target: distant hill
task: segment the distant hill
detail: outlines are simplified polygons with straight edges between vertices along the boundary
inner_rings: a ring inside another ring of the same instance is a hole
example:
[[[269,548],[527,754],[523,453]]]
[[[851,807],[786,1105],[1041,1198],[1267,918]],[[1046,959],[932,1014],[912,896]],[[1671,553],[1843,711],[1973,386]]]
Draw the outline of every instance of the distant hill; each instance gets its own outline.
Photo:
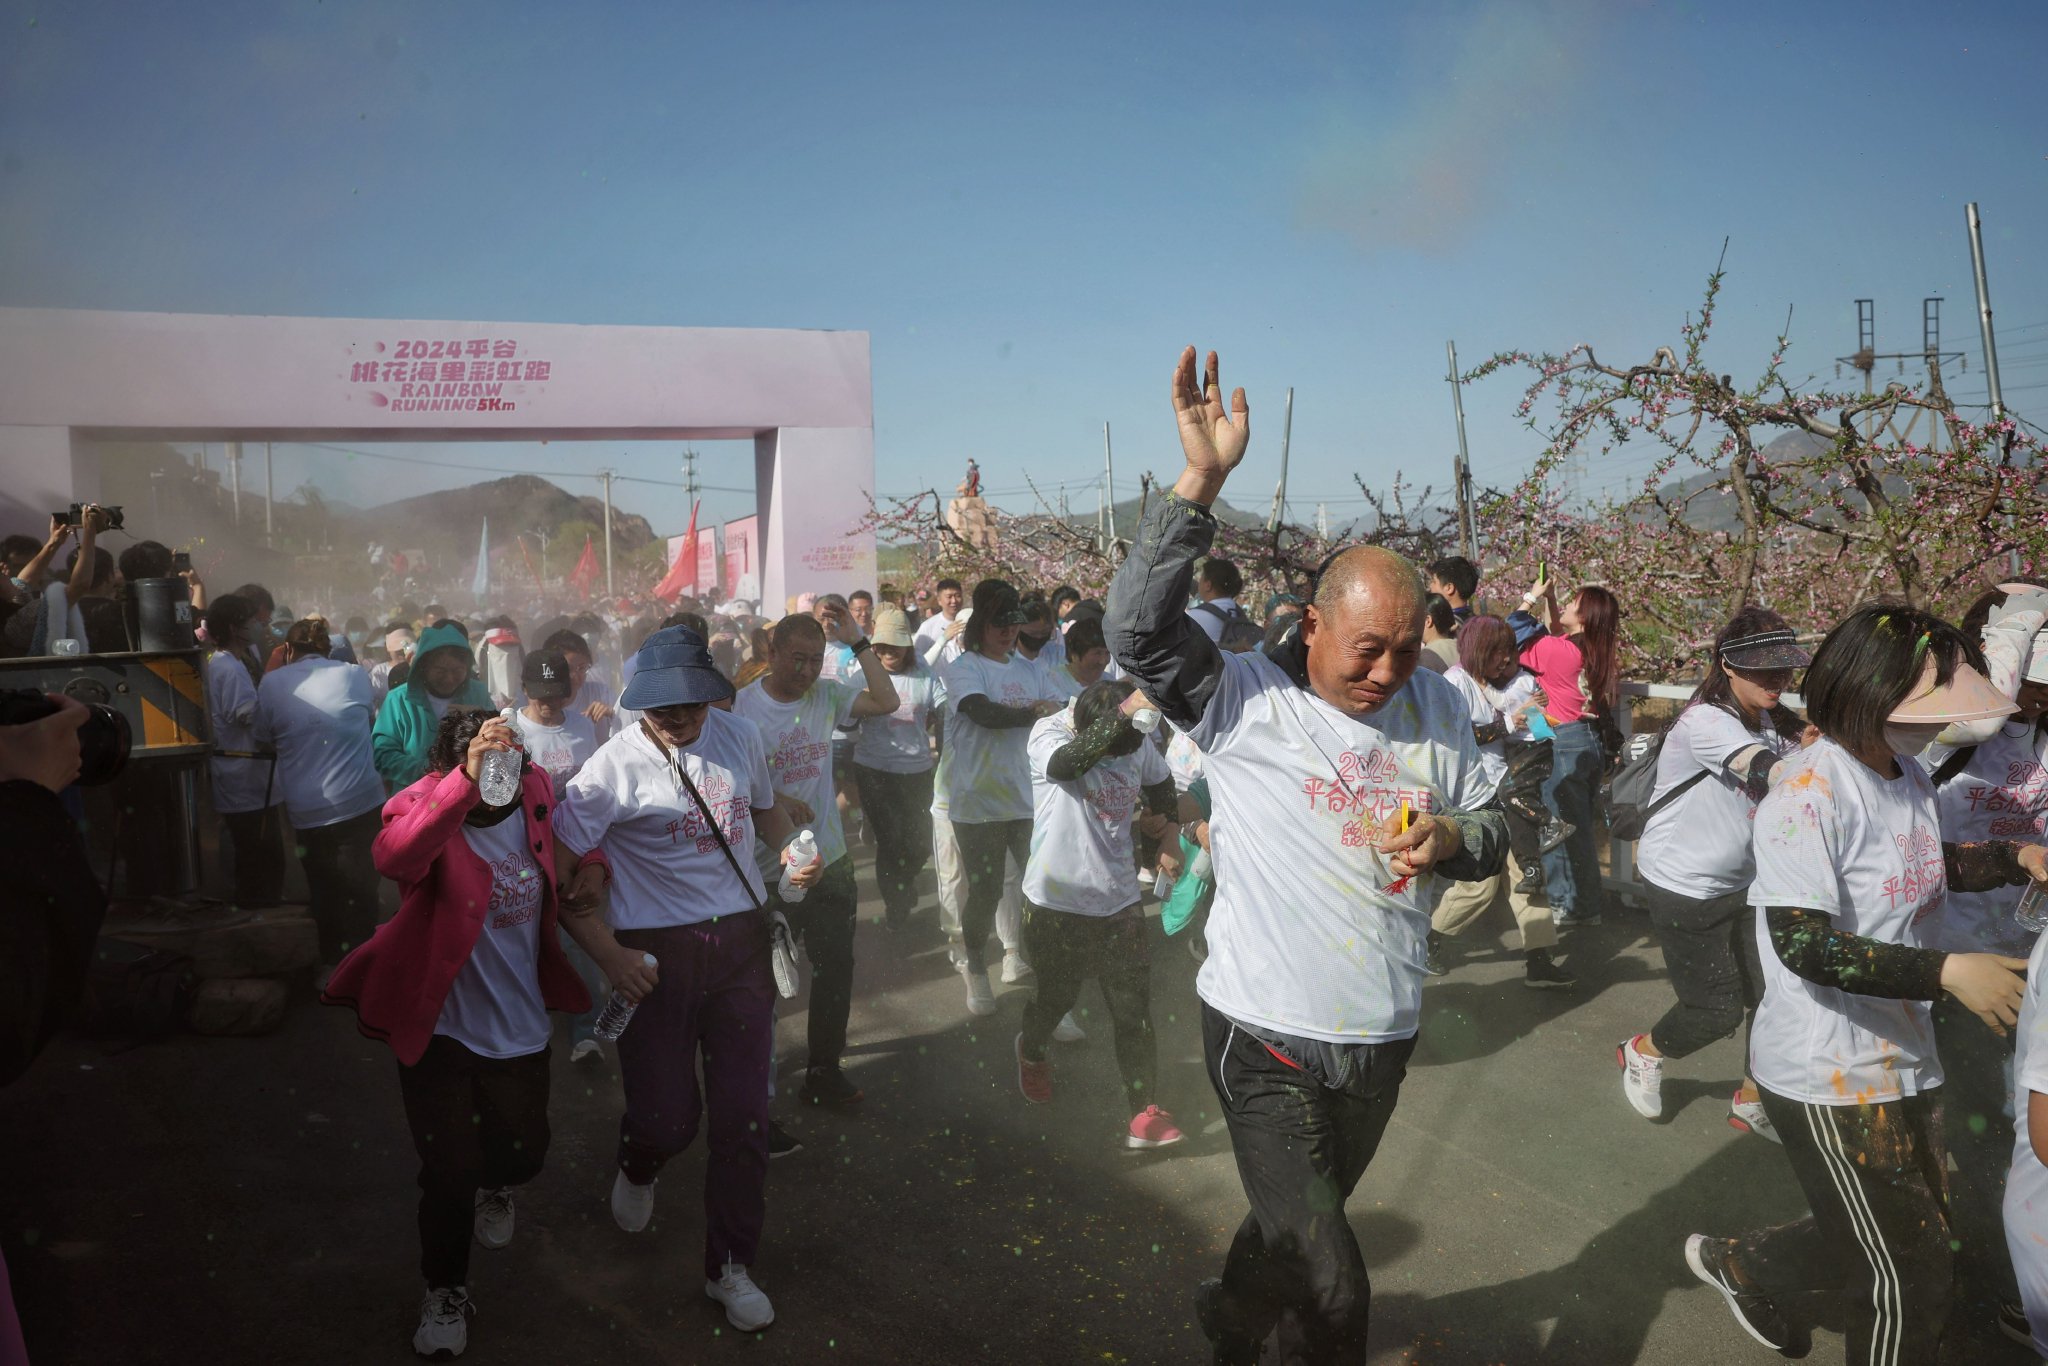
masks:
[[[1694,499],[1687,507],[1685,517],[1687,524],[1701,531],[1731,533],[1741,530],[1740,512],[1733,498],[1708,493]],[[1768,463],[1783,463],[1803,458],[1828,445],[1824,439],[1809,433],[1795,430],[1781,434],[1761,448],[1761,454]],[[1660,487],[1659,494],[1668,503],[1676,503],[1713,485],[1720,476],[1709,470]],[[1655,508],[1647,508],[1635,514],[1641,522],[1662,521]],[[1886,479],[1887,491],[1904,488],[1904,480]],[[1853,505],[1861,506],[1861,496],[1851,493],[1849,499]]]
[[[493,544],[507,544],[514,532],[542,530],[552,533],[565,523],[580,522],[603,528],[603,499],[592,496],[578,497],[535,475],[515,475],[461,488],[428,493],[351,513],[349,517],[361,538],[394,548],[423,548],[437,562],[452,563],[474,558],[480,523],[487,516],[493,528]],[[645,517],[621,511],[615,502],[612,517],[614,553],[625,555],[655,539],[653,530]]]

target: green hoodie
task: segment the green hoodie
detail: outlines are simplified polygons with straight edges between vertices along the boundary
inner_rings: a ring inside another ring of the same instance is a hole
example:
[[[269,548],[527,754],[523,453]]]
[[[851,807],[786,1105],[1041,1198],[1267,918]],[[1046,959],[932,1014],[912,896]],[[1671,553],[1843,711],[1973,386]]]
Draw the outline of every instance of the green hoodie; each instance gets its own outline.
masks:
[[[405,685],[388,693],[373,729],[373,758],[379,773],[394,794],[423,776],[439,724],[429,699],[421,664],[435,649],[458,648],[469,663],[471,676],[450,700],[450,704],[490,708],[493,702],[483,684],[474,676],[474,652],[458,630],[451,626],[430,627],[420,636]]]

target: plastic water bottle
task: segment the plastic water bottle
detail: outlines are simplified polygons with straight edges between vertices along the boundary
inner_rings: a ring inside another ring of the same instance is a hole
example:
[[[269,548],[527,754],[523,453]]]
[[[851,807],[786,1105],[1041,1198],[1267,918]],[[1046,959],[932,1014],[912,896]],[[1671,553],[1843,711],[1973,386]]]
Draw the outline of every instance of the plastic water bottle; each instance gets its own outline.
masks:
[[[818,856],[818,846],[814,833],[808,828],[804,828],[785,850],[784,865],[777,892],[783,901],[792,904],[803,900],[807,889],[793,885],[793,875],[799,869],[808,867]]]
[[[1135,710],[1129,717],[1129,722],[1139,733],[1149,735],[1155,731],[1163,719],[1163,714],[1155,708],[1142,707]]]
[[[508,805],[518,796],[520,789],[520,775],[523,757],[518,749],[493,750],[483,757],[478,785],[484,805],[495,808]],[[508,707],[499,718],[510,726],[516,713]]]
[[[2014,910],[2014,921],[2023,929],[2031,933],[2037,933],[2048,928],[2048,891],[2044,891],[2044,883],[2030,881]]]
[[[596,1039],[608,1042],[616,1041],[625,1030],[637,1008],[636,1003],[631,1001],[620,991],[614,990],[593,1024],[592,1032]],[[643,963],[650,968],[658,965],[654,955],[643,953]]]

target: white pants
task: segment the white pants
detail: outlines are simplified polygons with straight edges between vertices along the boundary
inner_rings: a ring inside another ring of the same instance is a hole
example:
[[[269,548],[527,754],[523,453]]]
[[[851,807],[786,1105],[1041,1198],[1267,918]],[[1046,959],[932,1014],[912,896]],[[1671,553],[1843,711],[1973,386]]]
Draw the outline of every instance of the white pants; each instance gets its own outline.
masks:
[[[949,817],[934,813],[933,818],[933,860],[937,878],[941,927],[949,940],[958,941],[962,937],[961,917],[968,882]],[[1006,859],[1006,874],[1003,892],[996,911],[996,930],[1006,954],[1021,953],[1022,898],[1021,885],[1022,871],[1013,856]]]

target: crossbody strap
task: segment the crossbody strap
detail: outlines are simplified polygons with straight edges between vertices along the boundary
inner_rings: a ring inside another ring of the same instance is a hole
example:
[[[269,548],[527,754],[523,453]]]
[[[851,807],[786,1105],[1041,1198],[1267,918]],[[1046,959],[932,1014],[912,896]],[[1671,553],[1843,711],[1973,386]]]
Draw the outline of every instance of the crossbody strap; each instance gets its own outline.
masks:
[[[766,910],[763,900],[755,894],[751,882],[747,879],[722,831],[722,826],[689,776],[680,756],[671,751],[664,742],[661,747],[669,759],[672,769],[700,810],[728,863],[756,910]]]
[[[1703,769],[1696,772],[1659,798],[1653,801],[1644,812],[1645,823],[1709,775],[1707,770]]]

